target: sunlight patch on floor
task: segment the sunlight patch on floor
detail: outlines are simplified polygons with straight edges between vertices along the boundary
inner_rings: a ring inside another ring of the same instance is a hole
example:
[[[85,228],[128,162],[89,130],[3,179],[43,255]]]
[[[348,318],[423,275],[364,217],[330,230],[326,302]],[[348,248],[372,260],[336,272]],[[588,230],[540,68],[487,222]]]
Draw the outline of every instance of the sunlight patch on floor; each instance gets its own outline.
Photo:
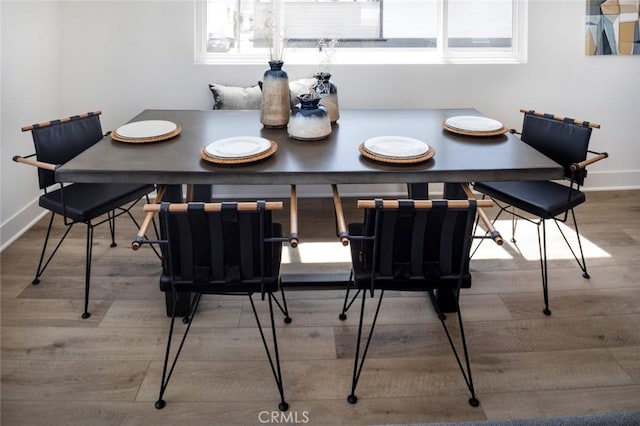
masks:
[[[523,221],[519,221],[516,231],[516,243],[511,243],[511,219],[497,221],[495,226],[504,239],[504,244],[499,246],[489,239],[482,240],[476,239],[473,244],[472,251],[482,242],[473,255],[473,259],[512,259],[516,257],[521,257],[528,261],[539,261],[539,256],[537,234],[537,227],[533,224]],[[336,263],[350,263],[350,257],[349,246],[345,247],[339,242],[305,242],[299,244],[297,248],[283,247],[282,264],[297,263],[321,264]],[[574,259],[557,227],[551,221],[547,221],[547,252],[548,260],[555,260]],[[581,237],[585,258],[605,258],[612,257],[609,253],[583,236]],[[560,222],[560,226],[577,253],[577,239],[572,228]],[[479,228],[475,234],[479,236],[483,235],[484,230]]]
[[[540,260],[538,245],[537,226],[528,222],[520,220],[517,225],[516,232],[516,244],[511,242],[512,232],[511,228],[512,224],[510,218],[496,222],[495,227],[500,233],[504,241],[503,246],[499,246],[489,239],[482,242],[473,257],[475,259],[509,259],[515,256],[520,256],[529,261]],[[546,227],[547,233],[547,260],[554,260],[573,259],[573,255],[567,246],[558,228],[552,221],[547,221]],[[581,235],[581,240],[585,258],[607,258],[611,256],[608,252]],[[579,252],[576,235],[572,227],[559,222],[559,226],[579,257]],[[482,235],[483,230],[478,229],[477,235]],[[476,240],[472,249],[476,247],[480,240]]]
[[[296,248],[284,247],[282,255],[282,263],[345,263],[351,263],[349,247],[345,247],[339,242],[306,242],[300,243]]]

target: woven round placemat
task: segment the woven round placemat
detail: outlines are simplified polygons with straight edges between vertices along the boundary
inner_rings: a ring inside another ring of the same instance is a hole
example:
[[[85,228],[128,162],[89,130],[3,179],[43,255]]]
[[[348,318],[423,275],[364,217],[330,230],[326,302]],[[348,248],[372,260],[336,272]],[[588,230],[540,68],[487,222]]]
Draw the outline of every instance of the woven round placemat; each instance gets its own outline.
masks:
[[[398,164],[414,164],[426,161],[432,158],[435,154],[435,150],[430,145],[427,152],[421,156],[405,158],[396,158],[381,156],[376,155],[366,150],[363,143],[359,145],[359,151],[363,156],[373,160],[385,163]]]
[[[181,126],[176,123],[176,129],[172,132],[154,137],[144,138],[129,138],[123,137],[117,134],[116,130],[113,130],[110,135],[113,140],[121,142],[130,143],[149,143],[162,141],[170,139],[180,134],[181,130]]]
[[[254,155],[246,157],[236,158],[226,158],[211,156],[206,153],[205,147],[201,148],[200,153],[201,158],[206,161],[216,164],[225,164],[230,165],[245,164],[254,162],[262,160],[270,156],[276,152],[278,147],[276,142],[270,140],[270,147],[265,151],[259,154]]]
[[[479,131],[468,131],[449,126],[446,124],[446,120],[442,122],[442,127],[446,130],[453,133],[469,136],[482,137],[492,136],[496,136],[501,135],[505,133],[509,130],[507,127],[503,127],[497,130],[493,131],[477,132]]]

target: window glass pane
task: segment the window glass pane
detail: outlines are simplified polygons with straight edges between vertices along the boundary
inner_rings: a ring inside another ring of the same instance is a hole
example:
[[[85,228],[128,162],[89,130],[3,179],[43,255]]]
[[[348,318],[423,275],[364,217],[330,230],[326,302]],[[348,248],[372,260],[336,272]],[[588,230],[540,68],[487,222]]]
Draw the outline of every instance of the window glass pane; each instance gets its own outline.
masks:
[[[448,0],[448,47],[510,47],[513,34],[512,12],[512,0]]]
[[[438,30],[438,0],[284,0],[283,11],[284,33],[290,47],[315,47],[320,39],[328,40],[337,39],[340,47],[425,47],[435,47]],[[270,0],[207,0],[207,52],[225,52],[231,50],[246,52],[254,48],[265,48],[265,25],[272,18],[274,11],[274,3]]]
[[[349,0],[323,1],[285,0],[285,31],[288,39],[372,39],[379,38],[381,33],[380,6],[380,0],[368,1],[361,0],[357,1]]]
[[[254,61],[268,53],[269,22],[280,23],[286,43],[288,62],[306,63],[316,57],[320,40],[337,40],[336,63],[386,63],[390,61],[400,63],[433,63],[446,56],[448,62],[454,56],[461,58],[501,58],[520,61],[524,41],[519,38],[526,36],[526,0],[196,0],[197,60],[203,62],[246,63]]]
[[[438,0],[384,0],[383,9],[384,16],[383,25],[383,35],[387,38],[437,38],[438,30]]]
[[[238,13],[236,1],[222,0],[208,0],[206,9],[207,13],[207,52],[227,52],[234,46],[240,29],[236,24]]]
[[[437,46],[438,26],[439,17],[438,12],[438,0],[384,0],[383,7],[383,37],[387,40],[386,47],[430,47],[434,48]]]

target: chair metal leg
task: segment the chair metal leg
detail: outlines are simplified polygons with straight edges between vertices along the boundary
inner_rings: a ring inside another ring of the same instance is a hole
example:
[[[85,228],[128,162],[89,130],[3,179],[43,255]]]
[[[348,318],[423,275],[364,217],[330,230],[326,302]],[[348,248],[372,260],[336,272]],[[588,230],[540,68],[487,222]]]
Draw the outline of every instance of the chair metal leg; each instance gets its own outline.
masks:
[[[451,335],[444,320],[444,316],[441,312],[434,293],[433,290],[429,290],[428,293],[433,305],[435,308],[457,362],[471,396],[468,402],[472,407],[478,407],[480,403],[475,394],[470,363],[468,350],[461,313],[459,305],[459,290],[457,291],[456,298],[456,304],[460,336],[464,357],[464,366],[461,360]]]
[[[279,286],[282,300],[282,303],[279,302],[277,298],[273,295],[273,300],[276,304],[284,316],[284,320],[285,324],[289,324],[293,321],[289,315],[288,309],[286,301],[285,292],[282,286],[281,285]]]
[[[516,243],[515,235],[516,231],[518,216],[517,216],[515,211],[515,207],[512,207],[512,211],[510,212],[511,216],[511,223],[512,227],[511,234],[512,235],[511,240],[512,243]]]
[[[110,247],[113,247],[112,248],[117,246],[117,244],[115,240],[115,220],[116,216],[115,211],[110,211],[106,213],[108,217],[108,222],[111,238],[111,242]]]
[[[548,273],[546,227],[545,220],[541,218],[538,222],[517,214],[515,207],[507,205],[501,205],[494,200],[499,208],[498,213],[491,223],[495,223],[503,212],[510,214],[512,231],[511,242],[516,244],[515,236],[518,220],[519,219],[523,219],[537,226],[537,231],[541,274],[544,302],[545,306],[542,312],[546,315],[552,315],[549,306],[548,283]]]
[[[75,223],[68,224],[65,232],[58,242],[56,246],[45,262],[44,263],[44,259],[50,236],[55,215],[52,211],[50,218],[42,250],[37,269],[36,274],[32,282],[33,285],[36,285],[40,283],[40,278],[51,261],[68,234]]]
[[[287,411],[290,405],[285,401],[283,383],[277,339],[275,323],[273,311],[273,295],[270,291],[268,294],[269,308],[273,347],[274,351],[275,363],[264,334],[258,314],[256,310],[252,295],[249,293],[249,297],[253,311],[267,356],[279,393],[281,399],[278,407],[280,411]]]
[[[543,310],[543,313],[548,316],[552,314],[549,308],[548,283],[548,275],[547,252],[546,225],[546,220],[541,220],[537,227],[538,233],[539,252],[540,258],[541,275],[542,281],[543,291],[543,295],[545,307]],[[542,227],[542,235],[541,237],[540,227]]]
[[[156,409],[161,409],[166,406],[166,402],[163,397],[168,385],[187,337],[198,307],[201,298],[201,294],[197,294],[191,306],[191,311],[188,318],[187,326],[181,340],[169,370],[168,369],[169,360],[171,352],[171,346],[176,316],[176,309],[173,309],[165,353],[163,369],[159,394],[158,400],[156,401],[154,405]],[[174,292],[174,302],[178,299]]]
[[[573,209],[570,209],[571,213],[575,231],[578,245],[580,253],[580,260],[577,256],[574,249],[566,237],[559,224],[559,220],[553,219],[564,240],[583,273],[584,278],[588,279],[591,277],[588,273],[585,259],[580,235],[576,218],[575,213]]]
[[[357,403],[358,399],[355,392],[364,364],[370,343],[372,338],[378,315],[384,294],[384,290],[380,290],[380,294],[374,316],[364,349],[361,358],[360,353],[365,305],[367,295],[367,291],[361,291],[362,297],[358,333],[356,343],[356,351],[354,359],[354,368],[353,372],[351,393],[347,396],[347,401],[352,404]]]
[[[350,291],[353,287],[353,269],[350,273],[349,281],[348,282],[344,301],[342,310],[339,315],[339,319],[343,321],[347,319],[346,313],[350,308],[355,301],[362,290],[358,289],[351,299],[350,301],[349,298]]]
[[[81,318],[86,319],[92,315],[88,312],[89,296],[90,287],[91,271],[92,252],[93,240],[93,226],[89,223],[87,227],[85,263],[85,283],[84,306],[84,311]]]

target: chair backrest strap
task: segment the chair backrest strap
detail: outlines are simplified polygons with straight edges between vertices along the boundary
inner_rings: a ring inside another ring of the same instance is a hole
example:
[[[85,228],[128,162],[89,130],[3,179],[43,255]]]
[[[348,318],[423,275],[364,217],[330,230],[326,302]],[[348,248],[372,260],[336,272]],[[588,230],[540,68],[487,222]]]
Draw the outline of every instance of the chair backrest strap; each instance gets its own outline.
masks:
[[[581,121],[570,118],[556,116],[552,114],[537,113],[533,111],[525,111],[521,140],[563,166],[565,177],[579,185],[583,184],[585,176],[584,170],[573,171],[572,165],[584,161],[587,157],[590,139],[593,127],[589,122]]]
[[[374,221],[374,225],[364,225],[364,235],[373,236],[373,242],[365,241],[362,244],[364,255],[364,267],[372,272],[372,282],[376,279],[420,279],[426,276],[435,276],[449,278],[452,284],[468,274],[469,250],[478,202],[474,200],[431,200],[428,206],[424,203],[411,200],[377,200],[358,200],[358,205],[365,208],[365,219],[369,222]]]
[[[270,211],[266,208],[268,203],[260,201],[253,204],[255,209],[248,209],[246,204],[241,211],[239,203],[218,203],[215,209],[207,209],[212,203],[185,203],[173,204],[165,202],[158,205],[163,232],[165,259],[164,267],[165,273],[173,278],[174,282],[179,282],[210,286],[262,281],[267,273],[271,275],[273,267],[269,266],[277,244],[270,241],[274,232]]]
[[[548,113],[538,112],[534,110],[520,109],[520,112],[550,118],[561,121],[563,121],[587,127],[595,128],[599,129],[601,127],[599,124],[587,121],[577,120],[573,118],[566,117]]]
[[[23,127],[23,131],[31,131],[37,160],[47,163],[58,165],[65,163],[102,139],[103,135],[98,111]],[[54,171],[42,169],[38,169],[40,189],[43,189],[56,183]]]
[[[204,212],[220,212],[224,209],[226,213],[236,214],[235,212],[266,210],[281,210],[283,207],[283,202],[271,202],[230,202],[208,203],[202,203]],[[187,212],[190,205],[196,203],[170,203],[168,206],[169,212],[174,213]],[[143,210],[146,212],[159,212],[161,209],[159,204],[148,204],[143,206]]]
[[[74,120],[91,116],[97,116],[102,114],[102,112],[98,110],[98,111],[89,112],[67,117],[48,121],[30,125],[21,127],[22,132],[30,131],[35,128],[41,128],[56,124],[62,123]]]

